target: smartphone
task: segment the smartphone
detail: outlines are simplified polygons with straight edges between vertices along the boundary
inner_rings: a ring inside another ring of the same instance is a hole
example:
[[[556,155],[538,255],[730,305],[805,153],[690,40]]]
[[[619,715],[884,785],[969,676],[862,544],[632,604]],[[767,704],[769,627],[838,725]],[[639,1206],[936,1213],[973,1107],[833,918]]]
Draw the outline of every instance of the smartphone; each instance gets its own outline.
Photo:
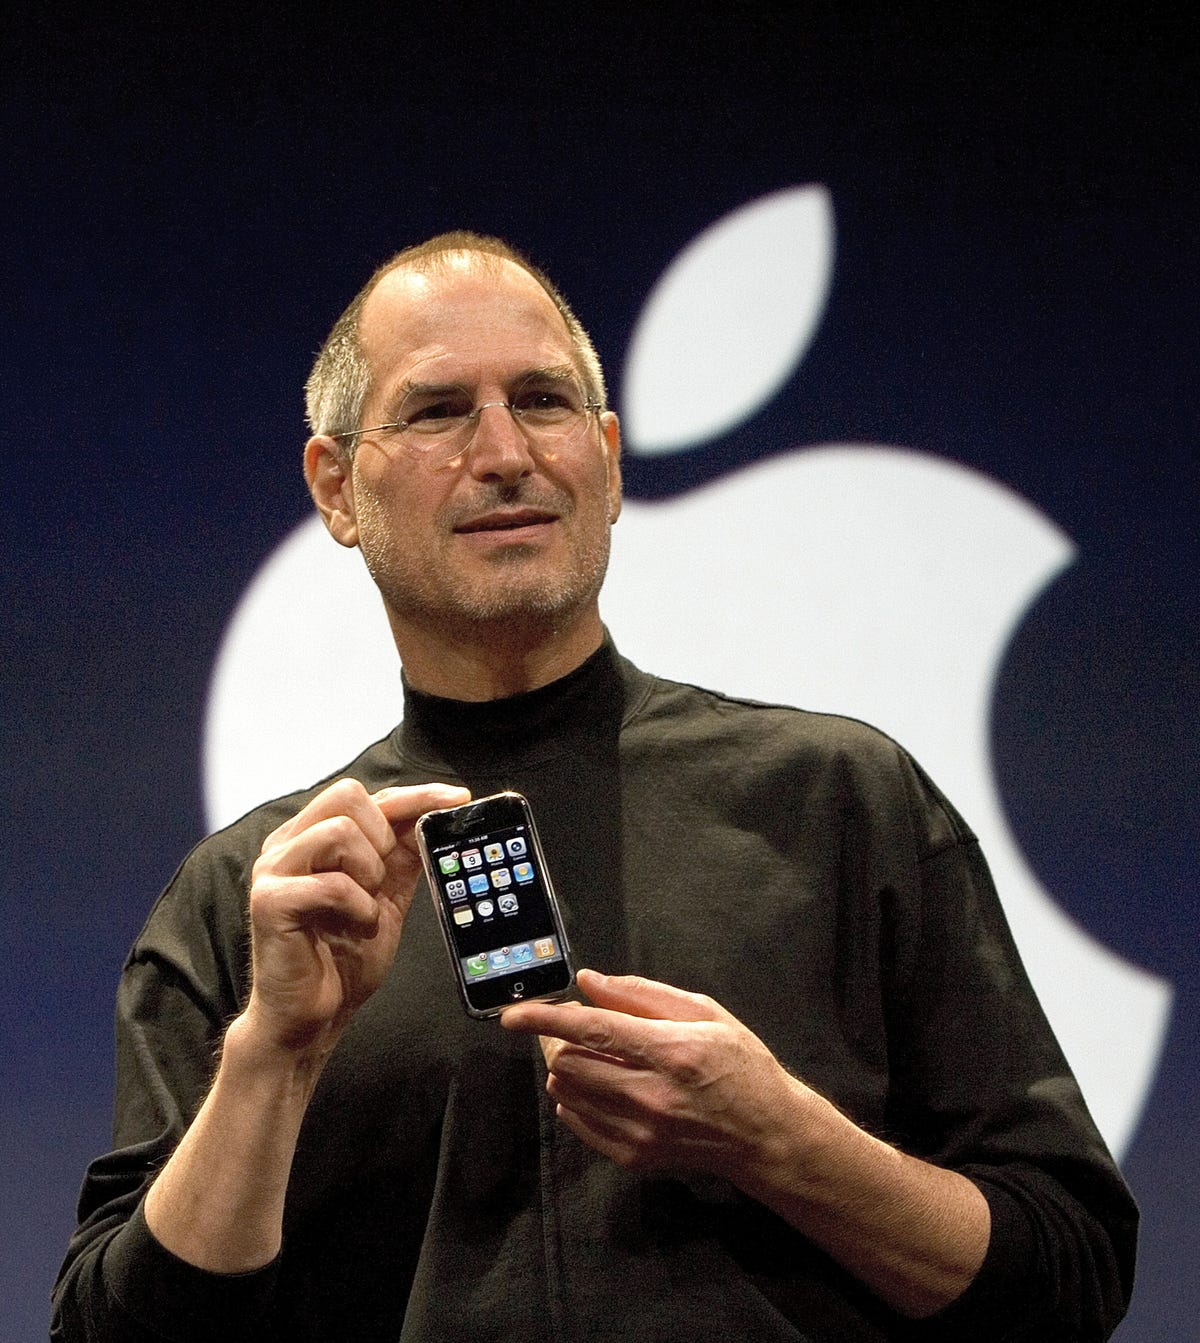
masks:
[[[567,995],[575,982],[569,945],[527,798],[510,791],[421,815],[414,830],[462,1001],[468,1014],[481,1019],[498,1014],[503,1007],[518,1001],[559,999]]]

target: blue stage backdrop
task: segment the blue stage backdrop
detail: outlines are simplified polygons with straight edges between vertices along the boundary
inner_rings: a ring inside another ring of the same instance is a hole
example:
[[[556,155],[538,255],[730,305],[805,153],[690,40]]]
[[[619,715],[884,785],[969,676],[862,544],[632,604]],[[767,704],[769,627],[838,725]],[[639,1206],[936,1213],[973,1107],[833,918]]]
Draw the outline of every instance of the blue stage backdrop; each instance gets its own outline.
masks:
[[[33,8],[14,27],[3,86],[7,279],[5,458],[14,469],[3,531],[3,1048],[0,1314],[6,1339],[39,1339],[84,1164],[108,1143],[112,996],[123,956],[158,891],[197,838],[256,800],[330,771],[397,716],[398,677],[380,614],[358,570],[312,524],[300,474],[301,382],[330,321],[376,263],[404,244],[456,225],[508,236],[555,276],[595,335],[625,427],[627,496],[604,613],[620,645],[647,667],[728,690],[867,716],[911,746],[983,835],[1032,974],[1145,1213],[1140,1280],[1122,1343],[1194,1338],[1200,1253],[1197,872],[1198,359],[1195,23],[1149,5],[1124,24],[957,14],[953,31],[793,4],[742,7],[464,7],[436,18],[332,9],[326,21],[274,20],[269,9],[182,22],[150,9],[111,20]],[[310,721],[311,687],[335,683],[346,706],[335,723]]]

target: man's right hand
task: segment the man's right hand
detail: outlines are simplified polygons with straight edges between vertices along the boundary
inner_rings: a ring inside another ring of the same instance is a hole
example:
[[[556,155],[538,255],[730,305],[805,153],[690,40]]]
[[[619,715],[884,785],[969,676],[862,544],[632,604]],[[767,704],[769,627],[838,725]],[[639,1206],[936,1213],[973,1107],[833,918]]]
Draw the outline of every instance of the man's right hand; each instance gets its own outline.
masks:
[[[250,897],[253,984],[242,1028],[262,1046],[327,1055],[356,1009],[377,989],[393,960],[421,867],[412,825],[427,810],[463,804],[471,797],[466,789],[440,784],[385,789],[371,796],[356,780],[342,779],[326,788],[295,816],[267,836],[254,867]]]
[[[248,1007],[228,1028],[215,1081],[196,1118],[146,1196],[145,1217],[152,1234],[177,1257],[213,1273],[246,1273],[267,1264],[279,1250],[287,1182],[301,1124],[322,1066],[352,1014],[379,985],[392,962],[421,868],[412,825],[423,812],[469,801],[466,789],[437,784],[384,790],[372,796],[356,781],[342,780],[330,786],[266,839],[254,868],[250,897],[252,981]]]

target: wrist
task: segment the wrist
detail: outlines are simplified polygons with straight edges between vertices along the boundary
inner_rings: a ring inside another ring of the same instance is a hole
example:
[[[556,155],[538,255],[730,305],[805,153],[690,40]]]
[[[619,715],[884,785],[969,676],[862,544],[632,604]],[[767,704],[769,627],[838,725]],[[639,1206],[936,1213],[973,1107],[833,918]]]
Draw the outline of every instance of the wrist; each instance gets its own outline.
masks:
[[[272,1093],[285,1103],[291,1098],[305,1106],[336,1043],[337,1036],[330,1031],[301,1042],[283,1040],[263,1024],[252,1006],[231,1022],[223,1039],[216,1082],[259,1094]]]
[[[846,1156],[846,1143],[873,1142],[830,1102],[798,1080],[781,1070],[783,1086],[754,1144],[748,1150],[733,1180],[745,1193],[778,1211],[793,1209],[797,1198],[807,1203],[820,1202],[827,1189],[831,1170]]]

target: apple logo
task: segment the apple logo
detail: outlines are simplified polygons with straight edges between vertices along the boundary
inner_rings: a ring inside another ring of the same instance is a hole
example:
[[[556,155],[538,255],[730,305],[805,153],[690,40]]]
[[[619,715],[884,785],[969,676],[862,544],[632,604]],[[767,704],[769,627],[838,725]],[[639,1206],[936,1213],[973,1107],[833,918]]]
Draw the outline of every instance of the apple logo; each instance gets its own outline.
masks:
[[[1074,544],[1049,518],[1000,482],[946,459],[884,444],[801,445],[664,502],[626,500],[602,606],[623,653],[654,672],[748,697],[843,713],[874,723],[912,750],[980,835],[1030,975],[1103,1133],[1118,1157],[1127,1150],[1156,1070],[1171,1008],[1170,984],[1119,958],[1066,916],[1030,870],[1003,814],[991,766],[988,727],[995,680],[1005,649],[1033,600],[1074,560]],[[220,827],[267,797],[297,788],[337,768],[395,724],[400,673],[377,594],[358,556],[333,544],[316,516],[294,531],[263,564],[232,617],[214,667],[205,726],[203,772],[208,823]],[[805,185],[754,200],[704,230],[666,268],[644,306],[629,345],[622,412],[627,451],[639,456],[678,454],[718,436],[757,411],[779,391],[807,350],[825,307],[834,258],[833,209],[825,188]]]

